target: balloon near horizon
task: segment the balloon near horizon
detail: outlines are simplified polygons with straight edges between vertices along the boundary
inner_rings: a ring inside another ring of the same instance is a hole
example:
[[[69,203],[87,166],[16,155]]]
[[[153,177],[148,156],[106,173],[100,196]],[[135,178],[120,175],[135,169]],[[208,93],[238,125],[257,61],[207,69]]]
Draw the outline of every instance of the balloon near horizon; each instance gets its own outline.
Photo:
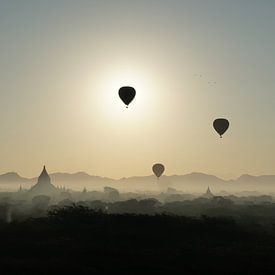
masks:
[[[165,170],[165,169],[164,165],[160,163],[157,163],[153,165],[152,170],[158,179],[159,179]]]

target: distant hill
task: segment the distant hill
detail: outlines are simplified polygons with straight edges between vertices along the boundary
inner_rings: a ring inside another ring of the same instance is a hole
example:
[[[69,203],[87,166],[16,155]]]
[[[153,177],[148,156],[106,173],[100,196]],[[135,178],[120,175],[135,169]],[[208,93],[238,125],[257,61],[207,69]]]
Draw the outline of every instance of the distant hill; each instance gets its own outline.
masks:
[[[217,177],[213,175],[206,174],[202,173],[194,172],[193,173],[182,175],[177,175],[169,176],[169,179],[178,181],[183,182],[192,182],[209,183],[224,183],[228,181],[226,181]]]
[[[209,185],[223,186],[228,182],[224,180],[212,175],[201,173],[194,172],[189,174],[181,175],[173,175],[169,176],[163,175],[159,180],[153,175],[149,176],[137,177],[132,177],[119,179],[118,181],[122,187],[126,186],[131,187],[136,186],[136,188],[145,190],[148,188],[150,189],[153,185],[161,191],[165,190],[169,187],[173,187],[179,189],[189,190],[194,189],[199,189],[203,188],[204,189]]]
[[[24,183],[30,181],[30,179],[24,178],[17,174],[18,173],[12,172],[8,172],[10,173],[7,173],[0,175],[0,183],[7,183],[11,182],[18,183]]]
[[[202,173],[194,172],[193,173],[182,175],[174,175],[168,176],[164,175],[159,179],[164,180],[184,182],[188,182],[192,181],[199,182],[207,182],[218,183],[227,182],[215,176]],[[140,181],[158,181],[156,177],[153,175],[150,176],[138,177],[121,178],[119,181],[125,182]]]
[[[275,184],[275,175],[269,175],[253,176],[246,174],[241,176],[234,182],[241,183],[251,183],[268,184]]]
[[[260,188],[274,188],[275,192],[275,175],[263,175],[259,176],[243,175],[236,179],[232,180],[224,180],[213,175],[195,172],[183,175],[162,176],[159,180],[153,175],[145,176],[136,176],[118,179],[114,179],[91,175],[84,172],[79,172],[75,173],[56,173],[50,174],[50,176],[54,185],[62,185],[72,189],[82,189],[84,186],[90,189],[99,189],[103,186],[111,186],[124,189],[131,188],[134,190],[144,190],[157,187],[161,187],[165,188],[170,187],[178,188],[187,190],[204,188],[208,185],[217,190],[222,190],[231,191],[237,189],[253,190],[257,191]],[[6,185],[14,183],[18,185],[21,184],[27,186],[34,184],[37,180],[37,178],[32,178],[30,179],[22,177],[14,172],[4,174],[0,175],[0,185],[5,183]]]
[[[60,182],[81,182],[98,181],[103,181],[107,182],[107,181],[111,182],[114,181],[113,179],[97,176],[90,175],[84,172],[79,172],[71,174],[69,173],[56,173],[50,174],[50,176],[53,182],[55,181]]]

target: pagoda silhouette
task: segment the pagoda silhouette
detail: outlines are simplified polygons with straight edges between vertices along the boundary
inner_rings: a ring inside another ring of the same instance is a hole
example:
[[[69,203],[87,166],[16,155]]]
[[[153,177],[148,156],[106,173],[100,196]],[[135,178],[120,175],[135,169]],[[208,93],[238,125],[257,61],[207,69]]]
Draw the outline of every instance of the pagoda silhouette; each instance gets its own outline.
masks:
[[[55,195],[58,193],[58,189],[51,183],[51,180],[49,175],[47,171],[45,166],[44,165],[43,170],[38,178],[38,179],[37,183],[33,186],[31,188],[28,192],[29,194],[33,196],[42,195],[48,195],[50,196]]]
[[[209,185],[206,192],[207,193],[204,193],[203,197],[206,198],[210,199],[216,197],[214,195],[211,191],[209,187]]]

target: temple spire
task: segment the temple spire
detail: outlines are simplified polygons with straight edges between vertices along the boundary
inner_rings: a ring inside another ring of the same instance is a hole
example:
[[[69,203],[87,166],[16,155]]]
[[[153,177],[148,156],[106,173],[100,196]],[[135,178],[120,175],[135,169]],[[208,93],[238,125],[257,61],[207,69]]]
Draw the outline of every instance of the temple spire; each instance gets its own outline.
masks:
[[[46,169],[46,167],[44,164],[43,169],[38,179],[38,182],[51,182],[51,180],[48,173]]]
[[[39,177],[38,178],[38,182],[30,189],[28,193],[34,196],[35,195],[53,195],[57,194],[58,190],[57,189],[51,182],[50,176],[49,175],[46,169],[46,167],[44,164],[43,169]]]
[[[213,198],[214,196],[210,189],[209,185],[207,189],[207,190],[204,196],[204,197],[209,198]]]

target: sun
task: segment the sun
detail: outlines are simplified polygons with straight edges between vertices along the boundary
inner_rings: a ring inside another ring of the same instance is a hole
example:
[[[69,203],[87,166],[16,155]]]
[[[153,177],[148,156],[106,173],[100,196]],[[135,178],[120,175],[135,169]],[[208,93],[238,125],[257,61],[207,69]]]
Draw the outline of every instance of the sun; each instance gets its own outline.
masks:
[[[156,89],[153,87],[151,78],[149,79],[144,70],[128,67],[105,71],[97,77],[96,86],[93,82],[93,98],[96,102],[98,113],[106,117],[110,117],[113,119],[119,119],[127,117],[127,118],[132,119],[136,117],[144,117],[150,109],[155,92]],[[133,87],[136,91],[136,96],[130,104],[128,110],[126,106],[119,97],[118,93],[119,89],[124,86],[128,86]]]

